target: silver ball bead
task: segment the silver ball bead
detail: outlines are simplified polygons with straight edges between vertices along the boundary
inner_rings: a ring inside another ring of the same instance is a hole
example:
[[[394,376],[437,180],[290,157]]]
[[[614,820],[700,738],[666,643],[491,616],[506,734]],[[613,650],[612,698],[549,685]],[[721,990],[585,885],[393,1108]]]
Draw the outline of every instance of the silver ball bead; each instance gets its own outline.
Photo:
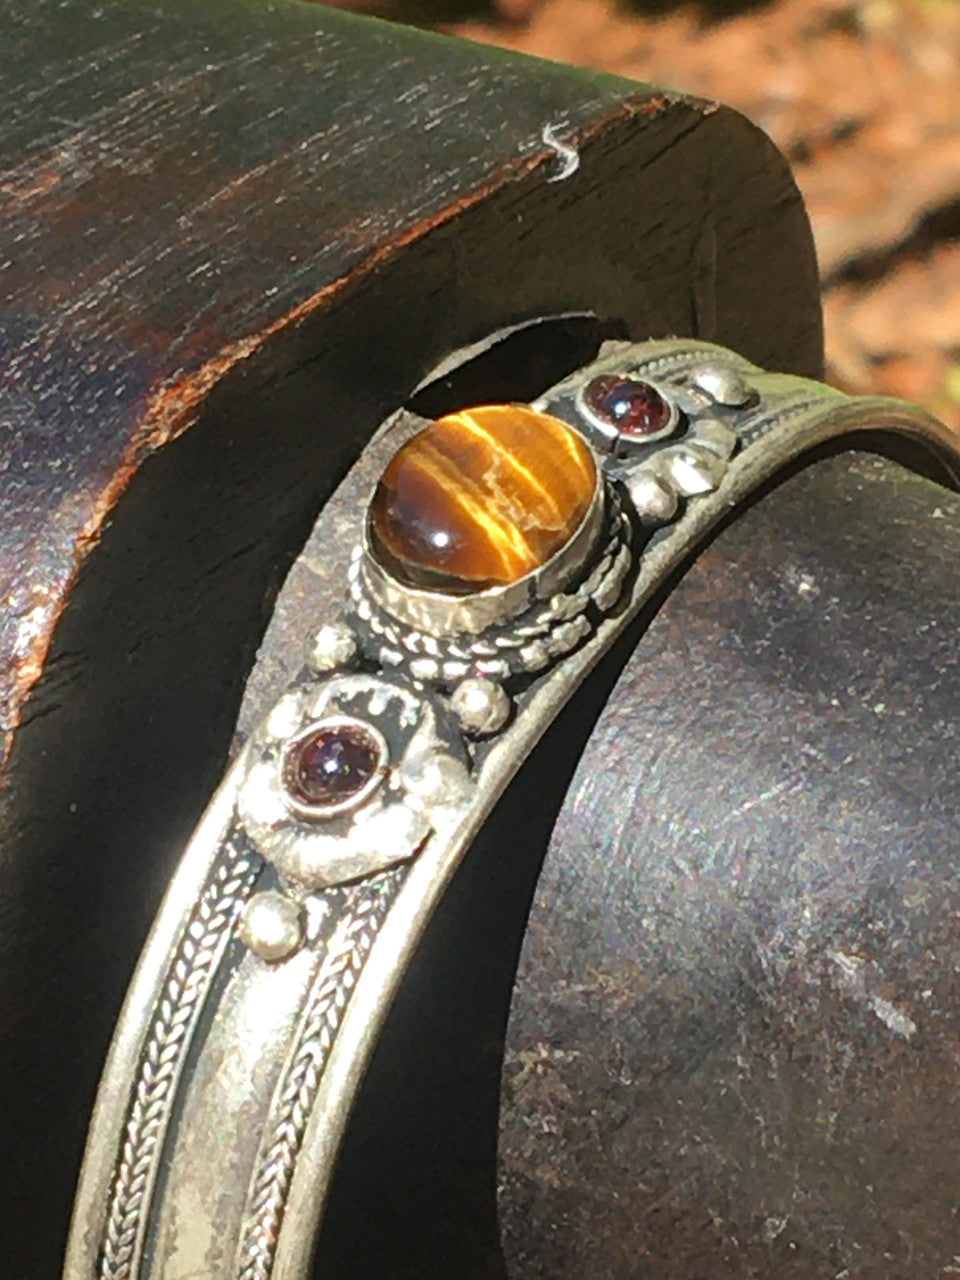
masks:
[[[291,736],[300,726],[302,716],[299,699],[292,693],[287,693],[277,702],[267,715],[264,725],[265,733],[268,738],[280,742]]]
[[[241,914],[238,926],[238,936],[251,950],[268,962],[276,962],[287,958],[300,948],[304,933],[303,911],[299,905],[276,890],[267,890],[253,896],[246,904]]]
[[[666,480],[655,474],[641,468],[626,478],[626,485],[631,499],[642,521],[649,524],[666,524],[676,515],[679,504],[678,494]]]
[[[715,490],[721,482],[727,470],[726,462],[713,454],[691,448],[679,450],[670,456],[667,463],[671,480],[677,489],[683,496],[690,497],[698,496]]]
[[[468,677],[458,684],[451,695],[450,704],[465,732],[475,736],[483,736],[495,733],[505,725],[510,715],[512,705],[509,697],[497,682],[483,677]]]
[[[755,393],[737,369],[725,364],[705,364],[694,371],[690,378],[692,385],[709,397],[716,403],[724,406],[738,407],[747,403]]]
[[[357,640],[353,630],[343,621],[323,624],[314,635],[309,647],[308,661],[313,670],[320,672],[329,672],[349,665],[357,655]]]

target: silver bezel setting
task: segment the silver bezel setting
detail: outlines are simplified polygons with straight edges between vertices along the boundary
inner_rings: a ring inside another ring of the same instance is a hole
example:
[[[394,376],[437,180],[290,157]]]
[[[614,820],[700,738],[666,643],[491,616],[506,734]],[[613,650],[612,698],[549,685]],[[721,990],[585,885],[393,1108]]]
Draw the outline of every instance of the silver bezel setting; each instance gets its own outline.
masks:
[[[382,606],[369,590],[364,546],[357,546],[348,574],[350,593],[365,654],[388,670],[406,673],[417,681],[439,682],[450,689],[467,676],[481,676],[499,682],[545,670],[584,642],[594,629],[596,614],[606,615],[620,599],[633,560],[631,524],[622,509],[617,489],[603,480],[604,498],[599,504],[600,532],[580,566],[581,572],[562,590],[495,625],[445,637],[410,625]]]
[[[611,452],[619,451],[628,452],[668,438],[676,432],[681,420],[681,411],[675,396],[668,387],[654,379],[626,370],[612,369],[593,375],[578,388],[574,400],[574,407],[586,424],[600,435]],[[631,436],[596,413],[587,402],[587,393],[592,383],[599,377],[615,377],[626,381],[641,382],[653,389],[669,408],[670,414],[667,424],[659,431],[639,437]]]
[[[390,762],[389,748],[386,739],[375,725],[352,717],[332,715],[310,723],[285,743],[278,759],[278,779],[288,810],[311,821],[324,821],[361,807],[377,789],[385,776]],[[370,777],[351,795],[340,801],[324,804],[307,804],[297,799],[292,790],[289,777],[293,757],[303,742],[321,731],[338,729],[357,730],[369,737],[377,755],[377,763]]]
[[[568,585],[587,564],[596,547],[604,522],[605,488],[600,462],[590,449],[595,471],[594,490],[588,507],[579,525],[566,544],[543,565],[513,583],[468,594],[460,595],[411,587],[397,580],[379,561],[371,544],[369,511],[364,519],[360,568],[365,592],[379,607],[399,622],[437,637],[471,636],[515,618],[537,602],[551,597]]]
[[[444,809],[464,804],[472,791],[469,762],[454,715],[438,698],[427,697],[407,684],[380,675],[352,673],[290,691],[283,699],[285,737],[272,734],[270,726],[250,744],[250,759],[238,791],[237,817],[259,852],[295,891],[324,889],[368,876],[415,857]],[[346,804],[320,811],[292,802],[283,778],[283,762],[295,745],[320,725],[358,724],[382,742],[382,769]],[[444,785],[427,785],[436,776]]]

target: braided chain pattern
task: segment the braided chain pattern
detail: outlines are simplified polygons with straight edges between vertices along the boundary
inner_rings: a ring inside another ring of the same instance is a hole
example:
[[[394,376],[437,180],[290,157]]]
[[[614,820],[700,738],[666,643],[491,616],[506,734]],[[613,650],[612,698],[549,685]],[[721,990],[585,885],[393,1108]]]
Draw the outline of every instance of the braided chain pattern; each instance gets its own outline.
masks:
[[[294,1170],[325,1066],[355,985],[402,880],[402,870],[382,875],[375,884],[350,890],[343,915],[331,942],[309,1001],[273,1105],[272,1132],[261,1148],[262,1156],[251,1187],[237,1265],[237,1280],[269,1280]]]
[[[752,414],[749,420],[739,428],[741,438],[745,446],[754,443],[765,435],[789,421],[823,405],[825,397],[821,396],[797,396],[781,406],[777,406],[771,410],[768,402],[761,402],[766,412]]]
[[[712,343],[683,352],[671,352],[649,357],[638,362],[626,361],[631,375],[642,378],[661,376],[666,379],[675,379],[706,363],[719,363],[736,369],[749,379],[750,374],[758,372],[757,367],[743,357],[728,350],[719,350]],[[555,395],[567,385],[566,381],[551,390],[550,395]],[[631,344],[626,342],[624,355],[629,352]],[[573,381],[576,386],[579,382],[579,376],[575,375]],[[611,352],[611,358],[618,353]]]
[[[416,679],[455,681],[473,673],[500,679],[540,671],[578,646],[594,628],[587,613],[592,605],[605,614],[617,602],[631,563],[629,521],[624,517],[616,490],[608,490],[607,540],[603,550],[587,578],[571,591],[560,592],[500,630],[485,632],[476,637],[457,639],[441,638],[397,623],[370,599],[363,580],[360,549],[355,554],[349,570],[350,591],[358,623],[371,637],[376,658],[389,670],[405,666]]]
[[[239,911],[250,892],[262,865],[259,855],[228,845],[226,855],[220,859],[183,931],[150,1025],[114,1178],[98,1270],[98,1280],[133,1280],[138,1271],[149,1196],[162,1144],[179,1071],[189,1040],[191,1028]]]

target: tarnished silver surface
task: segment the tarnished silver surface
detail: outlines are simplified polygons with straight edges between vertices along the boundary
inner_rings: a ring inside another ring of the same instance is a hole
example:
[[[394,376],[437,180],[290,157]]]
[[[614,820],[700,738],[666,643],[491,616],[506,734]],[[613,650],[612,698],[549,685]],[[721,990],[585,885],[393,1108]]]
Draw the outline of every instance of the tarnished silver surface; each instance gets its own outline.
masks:
[[[677,406],[677,434],[621,457],[601,458],[610,533],[577,582],[545,604],[478,635],[440,636],[368,608],[363,586],[341,591],[339,609],[315,620],[325,631],[319,660],[297,673],[268,672],[256,696],[278,700],[253,731],[192,840],[154,929],[120,1021],[94,1114],[66,1266],[68,1280],[302,1280],[350,1106],[393,993],[434,906],[470,842],[532,746],[628,621],[716,523],[787,462],[830,438],[875,428],[922,437],[948,460],[955,457],[947,430],[920,410],[885,399],[856,400],[800,379],[768,374],[710,343],[675,341],[614,348],[536,403],[577,426],[579,388],[596,372],[630,370],[651,378]],[[323,824],[296,810],[283,795],[282,753],[323,717],[361,720],[383,737],[389,764]],[[330,549],[329,580],[344,582],[350,547],[362,546],[364,511],[372,482],[410,429],[402,420],[380,435],[323,518],[306,558]],[[499,680],[514,702],[513,718],[498,714],[486,739],[474,741],[449,693],[461,679]],[[252,933],[250,895],[281,895],[299,909],[302,932],[279,932],[275,954],[269,920]],[[632,493],[665,494],[659,516],[649,507],[625,516]],[[663,526],[645,536],[640,519]]]

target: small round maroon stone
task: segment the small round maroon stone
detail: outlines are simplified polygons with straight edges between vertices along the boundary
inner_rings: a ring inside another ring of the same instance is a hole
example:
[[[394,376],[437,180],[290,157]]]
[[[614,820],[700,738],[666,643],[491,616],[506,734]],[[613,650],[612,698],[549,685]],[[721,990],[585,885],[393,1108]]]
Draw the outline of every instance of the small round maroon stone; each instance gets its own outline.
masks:
[[[363,724],[320,725],[293,743],[284,759],[283,782],[290,795],[298,804],[312,808],[338,808],[348,803],[364,789],[381,767],[382,748],[376,737]]]
[[[593,379],[586,387],[584,393],[584,403],[596,417],[625,435],[643,437],[657,434],[668,426],[671,418],[671,408],[655,387],[644,381],[619,375],[602,375]]]

